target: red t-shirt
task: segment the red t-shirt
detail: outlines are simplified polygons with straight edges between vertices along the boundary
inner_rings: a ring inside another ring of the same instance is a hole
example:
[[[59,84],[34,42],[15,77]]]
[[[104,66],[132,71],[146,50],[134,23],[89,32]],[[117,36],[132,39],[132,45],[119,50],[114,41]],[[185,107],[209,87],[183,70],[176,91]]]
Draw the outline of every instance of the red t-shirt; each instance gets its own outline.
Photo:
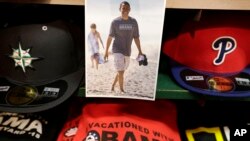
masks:
[[[107,101],[95,103],[90,103],[83,107],[82,115],[78,127],[78,131],[73,140],[74,141],[180,141],[180,136],[178,132],[177,123],[177,114],[175,105],[169,101],[165,100],[148,101],[136,100],[117,100],[116,98],[116,102],[112,101]]]

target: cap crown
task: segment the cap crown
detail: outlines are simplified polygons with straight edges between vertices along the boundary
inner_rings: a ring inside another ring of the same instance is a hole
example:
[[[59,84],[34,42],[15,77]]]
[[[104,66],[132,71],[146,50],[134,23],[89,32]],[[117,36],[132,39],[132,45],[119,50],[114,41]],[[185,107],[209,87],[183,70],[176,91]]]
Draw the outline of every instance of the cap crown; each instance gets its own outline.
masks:
[[[61,21],[51,22],[53,23],[41,24],[37,24],[23,25],[12,27],[5,28],[0,30],[0,45],[1,43],[0,51],[0,76],[5,77],[10,80],[22,83],[32,83],[36,84],[45,83],[48,81],[53,80],[66,75],[75,71],[78,69],[80,62],[78,54],[80,50],[76,45],[72,36],[69,28],[66,24]]]

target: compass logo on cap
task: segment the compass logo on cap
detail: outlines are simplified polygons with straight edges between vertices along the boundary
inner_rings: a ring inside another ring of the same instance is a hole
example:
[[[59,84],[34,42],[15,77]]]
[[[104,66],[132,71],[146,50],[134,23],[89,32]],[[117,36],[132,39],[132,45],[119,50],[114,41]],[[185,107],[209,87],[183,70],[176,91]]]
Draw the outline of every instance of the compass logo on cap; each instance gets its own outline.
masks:
[[[22,68],[23,72],[26,72],[26,67],[30,67],[33,68],[32,63],[33,60],[41,59],[38,57],[32,57],[29,52],[30,52],[30,49],[24,50],[23,51],[22,46],[20,42],[18,44],[18,49],[13,49],[12,47],[13,52],[11,56],[10,54],[9,57],[11,57],[15,62],[15,67],[21,66],[20,67]]]

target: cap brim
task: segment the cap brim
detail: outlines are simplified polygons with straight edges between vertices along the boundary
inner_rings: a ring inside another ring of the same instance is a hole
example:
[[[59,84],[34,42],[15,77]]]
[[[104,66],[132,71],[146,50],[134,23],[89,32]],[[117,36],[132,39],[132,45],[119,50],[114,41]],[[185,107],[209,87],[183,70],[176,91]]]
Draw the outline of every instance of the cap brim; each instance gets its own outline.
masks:
[[[186,89],[199,94],[214,96],[227,97],[249,97],[250,95],[250,67],[246,68],[240,72],[233,73],[227,74],[218,74],[200,71],[189,68],[178,63],[173,61],[171,61],[171,70],[174,78],[179,85]]]
[[[84,72],[84,68],[81,68],[75,72],[60,78],[52,81],[46,84],[33,86],[31,85],[18,85],[13,83],[2,77],[0,77],[1,81],[0,82],[0,111],[16,112],[20,113],[24,113],[37,112],[49,109],[54,107],[62,103],[77,91],[80,84],[83,78]],[[24,94],[21,92],[17,92],[21,90],[22,91],[28,91],[26,95],[22,95]],[[37,94],[29,93],[33,92]]]

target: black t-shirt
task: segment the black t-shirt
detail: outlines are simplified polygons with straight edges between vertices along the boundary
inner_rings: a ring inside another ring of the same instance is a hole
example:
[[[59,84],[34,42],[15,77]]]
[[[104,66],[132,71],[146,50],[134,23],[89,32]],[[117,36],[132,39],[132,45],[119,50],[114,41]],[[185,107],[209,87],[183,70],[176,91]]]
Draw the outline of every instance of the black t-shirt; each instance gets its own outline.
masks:
[[[66,104],[62,104],[52,109],[40,112],[34,113],[18,113],[0,112],[0,141],[55,141],[61,128],[62,128],[64,122],[65,122],[67,115],[66,108]]]

